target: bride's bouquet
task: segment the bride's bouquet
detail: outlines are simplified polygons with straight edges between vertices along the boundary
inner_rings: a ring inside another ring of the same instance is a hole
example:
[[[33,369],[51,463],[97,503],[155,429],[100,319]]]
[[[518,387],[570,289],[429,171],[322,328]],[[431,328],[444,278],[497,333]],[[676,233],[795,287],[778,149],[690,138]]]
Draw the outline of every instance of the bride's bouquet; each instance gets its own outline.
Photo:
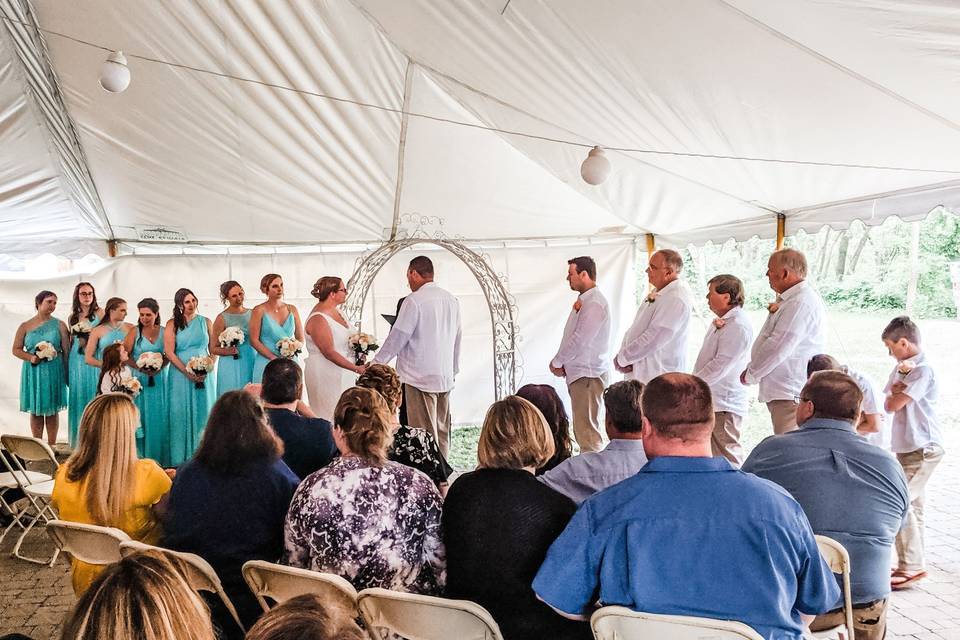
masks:
[[[70,332],[78,340],[78,353],[83,354],[88,339],[93,327],[90,321],[86,318],[82,318],[76,323],[70,327]]]
[[[279,340],[276,345],[280,355],[285,358],[293,358],[302,353],[303,343],[292,337],[286,337]]]
[[[157,352],[145,352],[140,355],[136,361],[136,365],[140,370],[148,373],[148,381],[147,386],[151,387],[155,386],[155,381],[153,375],[161,370],[163,366],[163,357],[161,353]]]
[[[131,377],[123,380],[120,385],[120,391],[127,394],[132,398],[137,397],[142,389],[142,385],[138,379]]]
[[[240,327],[232,326],[227,328],[219,334],[218,340],[220,346],[224,348],[231,347],[237,347],[245,342],[245,336],[243,331]],[[231,355],[235,360],[239,359],[239,352]]]
[[[195,356],[190,358],[187,364],[187,368],[196,375],[201,377],[205,376],[213,370],[214,364],[213,359],[208,356]],[[205,383],[202,378],[195,382],[195,389],[205,389]]]
[[[53,361],[57,356],[57,351],[53,344],[47,341],[39,341],[34,348],[34,354],[42,361]],[[31,362],[31,364],[35,366],[40,363],[35,363]]]
[[[377,339],[372,335],[360,332],[349,336],[348,343],[355,356],[355,365],[361,365],[365,363],[369,353],[375,352],[379,347]]]

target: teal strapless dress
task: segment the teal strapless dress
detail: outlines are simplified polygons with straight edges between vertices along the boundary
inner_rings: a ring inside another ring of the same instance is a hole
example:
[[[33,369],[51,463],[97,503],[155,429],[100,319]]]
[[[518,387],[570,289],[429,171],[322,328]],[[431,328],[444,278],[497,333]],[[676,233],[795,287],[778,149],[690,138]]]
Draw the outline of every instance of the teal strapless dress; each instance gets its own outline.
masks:
[[[155,386],[150,386],[151,377],[133,368],[133,375],[141,382],[142,388],[140,393],[134,400],[139,410],[142,436],[137,438],[138,456],[155,460],[162,466],[170,466],[169,441],[169,419],[166,399],[168,374],[170,367],[166,364],[160,372],[152,377]],[[142,353],[152,352],[163,353],[163,343],[165,327],[162,327],[155,343],[138,333],[133,346],[131,357],[135,363]]]
[[[216,373],[212,372],[206,376],[203,388],[197,389],[195,383],[188,378],[176,368],[172,368],[167,377],[167,400],[169,420],[169,463],[174,466],[179,465],[191,457],[199,444],[210,410],[216,399]],[[209,356],[209,338],[206,318],[198,315],[183,329],[177,332],[175,351],[178,358],[186,365],[193,356]]]
[[[252,311],[248,310],[241,314],[222,313],[226,327],[239,327],[244,333],[244,343],[238,346],[238,360],[231,356],[222,356],[218,358],[217,377],[217,398],[231,390],[240,389],[252,381],[255,358],[256,353],[250,343],[249,326]]]
[[[52,416],[67,407],[67,391],[64,373],[62,347],[60,329],[60,321],[55,318],[51,318],[34,329],[26,333],[23,347],[26,352],[33,353],[38,343],[45,341],[51,343],[57,350],[57,357],[51,361],[44,360],[35,365],[25,361],[22,362],[20,393],[20,411],[39,416]]]
[[[79,424],[85,407],[96,394],[99,375],[99,370],[87,364],[84,357],[85,344],[74,338],[71,342],[71,350],[68,368],[69,391],[68,398],[68,436],[70,448],[75,448],[78,441]],[[91,323],[93,328],[99,325],[100,320],[95,318]]]
[[[294,337],[295,329],[295,319],[293,313],[289,314],[283,325],[278,324],[272,317],[265,313],[262,319],[260,333],[260,339],[263,345],[276,355],[280,356],[277,342],[283,338]],[[257,352],[251,381],[259,384],[262,380],[263,371],[270,360]]]

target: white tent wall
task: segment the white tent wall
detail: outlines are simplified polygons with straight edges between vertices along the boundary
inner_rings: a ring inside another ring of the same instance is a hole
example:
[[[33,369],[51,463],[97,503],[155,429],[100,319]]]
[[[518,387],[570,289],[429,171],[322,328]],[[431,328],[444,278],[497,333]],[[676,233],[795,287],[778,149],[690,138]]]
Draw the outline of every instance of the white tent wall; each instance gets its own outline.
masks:
[[[101,305],[113,294],[128,300],[128,321],[136,322],[135,303],[145,296],[157,298],[163,319],[169,319],[174,291],[182,285],[192,289],[200,300],[200,313],[212,318],[221,310],[217,295],[219,283],[231,278],[243,283],[250,307],[263,299],[257,288],[262,275],[273,272],[283,275],[288,302],[295,303],[304,318],[315,301],[307,294],[318,277],[325,275],[350,277],[360,253],[332,252],[318,253],[283,253],[260,255],[210,255],[122,256],[94,274],[42,280],[0,280],[0,335],[12,338],[18,324],[33,315],[33,296],[45,288],[59,294],[57,317],[65,320],[69,314],[71,290],[83,278],[93,282]],[[622,240],[548,247],[542,242],[483,248],[494,270],[505,275],[508,289],[516,301],[519,331],[518,386],[527,382],[556,384],[562,397],[568,397],[559,380],[550,374],[546,367],[558,344],[568,312],[575,298],[564,280],[568,259],[580,255],[593,255],[598,262],[599,282],[614,311],[613,347],[635,312],[635,244],[631,241]],[[435,264],[437,282],[460,299],[463,324],[461,371],[451,401],[454,422],[478,424],[494,397],[490,314],[477,280],[456,256],[427,243],[402,252],[385,265],[373,283],[363,311],[362,328],[384,340],[389,328],[379,313],[393,314],[398,298],[409,293],[404,276],[408,260],[418,254],[429,255]],[[4,432],[28,433],[26,416],[17,411],[21,361],[9,356],[0,359],[0,424]]]

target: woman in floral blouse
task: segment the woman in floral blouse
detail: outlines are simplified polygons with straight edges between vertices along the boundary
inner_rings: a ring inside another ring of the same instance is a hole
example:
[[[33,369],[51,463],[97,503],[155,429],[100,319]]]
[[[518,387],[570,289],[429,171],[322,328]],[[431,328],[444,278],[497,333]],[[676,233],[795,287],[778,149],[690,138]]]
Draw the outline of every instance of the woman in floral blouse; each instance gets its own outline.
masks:
[[[409,467],[387,460],[387,452],[391,442],[392,421],[387,405],[379,393],[370,389],[354,387],[344,392],[335,408],[333,437],[342,456],[303,480],[294,495],[285,523],[285,563],[292,566],[342,575],[358,590],[373,587],[432,595],[441,595],[445,582],[445,551],[441,540],[440,523],[442,498],[433,483],[423,474]]]

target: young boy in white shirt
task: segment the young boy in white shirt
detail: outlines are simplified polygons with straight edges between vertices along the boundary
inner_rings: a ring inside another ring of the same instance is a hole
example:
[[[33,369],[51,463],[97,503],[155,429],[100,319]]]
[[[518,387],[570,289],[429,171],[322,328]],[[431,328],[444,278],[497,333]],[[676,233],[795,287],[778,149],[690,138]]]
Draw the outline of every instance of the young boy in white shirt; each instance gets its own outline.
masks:
[[[891,588],[895,590],[907,588],[926,576],[924,558],[923,527],[924,490],[932,472],[944,455],[943,443],[934,409],[938,393],[934,371],[922,352],[918,327],[908,316],[900,316],[893,319],[884,330],[881,337],[889,352],[897,361],[884,390],[886,395],[884,409],[892,414],[892,451],[902,466],[907,479],[911,502],[906,522],[896,538],[899,565],[891,574]]]

